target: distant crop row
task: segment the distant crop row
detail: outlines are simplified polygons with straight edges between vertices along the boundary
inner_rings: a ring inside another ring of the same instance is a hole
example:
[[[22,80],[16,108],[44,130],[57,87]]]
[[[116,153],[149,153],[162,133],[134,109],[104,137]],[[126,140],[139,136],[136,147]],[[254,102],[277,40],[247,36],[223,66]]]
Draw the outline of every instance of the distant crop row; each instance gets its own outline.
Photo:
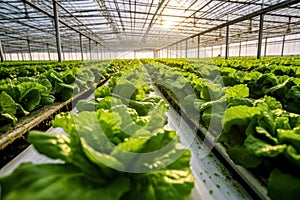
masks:
[[[13,78],[7,78],[0,80],[0,119],[1,123],[8,123],[15,125],[18,118],[28,115],[32,111],[42,106],[51,104],[57,101],[62,102],[67,100],[78,93],[92,88],[102,80],[106,79],[113,72],[117,71],[118,67],[127,63],[128,61],[122,60],[124,61],[115,61],[111,63],[107,62],[103,62],[84,64],[78,61],[72,62],[58,63],[46,65],[44,63],[40,65],[21,65],[15,66],[14,62],[10,63],[12,66],[6,64],[7,68],[1,68],[1,70],[7,69]]]

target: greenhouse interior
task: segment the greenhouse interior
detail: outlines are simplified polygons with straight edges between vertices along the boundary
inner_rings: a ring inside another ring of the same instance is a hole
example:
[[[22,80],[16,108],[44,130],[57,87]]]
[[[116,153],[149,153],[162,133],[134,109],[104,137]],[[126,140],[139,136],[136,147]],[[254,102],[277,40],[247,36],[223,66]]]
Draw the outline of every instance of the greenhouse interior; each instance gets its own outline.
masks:
[[[138,199],[161,200],[223,200],[258,199],[269,200],[298,199],[300,188],[300,0],[108,0],[0,0],[0,153],[0,199],[7,200],[76,199],[133,200]]]

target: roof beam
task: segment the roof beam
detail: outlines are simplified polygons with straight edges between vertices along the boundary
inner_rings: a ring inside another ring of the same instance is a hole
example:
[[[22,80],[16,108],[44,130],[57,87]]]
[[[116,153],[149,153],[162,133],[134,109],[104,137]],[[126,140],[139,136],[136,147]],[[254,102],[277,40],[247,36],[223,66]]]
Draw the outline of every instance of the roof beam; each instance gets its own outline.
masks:
[[[298,3],[300,3],[300,0],[286,0],[286,1],[270,6],[262,9],[235,19],[225,23],[218,25],[214,27],[201,32],[193,35],[189,37],[178,41],[169,45],[168,45],[156,50],[162,50],[160,49],[166,48],[177,43],[179,43],[191,38],[197,37],[198,35],[202,35],[206,33],[214,31],[227,26],[232,25],[257,16],[262,15],[268,12],[269,12],[282,8]]]
[[[99,45],[105,46],[102,43],[102,41],[100,41],[94,38],[91,38],[90,36],[83,32],[77,29],[73,28],[73,27],[62,20],[59,20],[60,24],[61,23],[72,30],[73,30],[78,33],[90,39],[95,42],[101,44]],[[45,14],[53,19],[54,19],[54,15],[43,9],[36,5],[30,1],[26,0],[21,0],[32,7],[37,10]],[[107,48],[111,50],[110,48],[106,47]]]

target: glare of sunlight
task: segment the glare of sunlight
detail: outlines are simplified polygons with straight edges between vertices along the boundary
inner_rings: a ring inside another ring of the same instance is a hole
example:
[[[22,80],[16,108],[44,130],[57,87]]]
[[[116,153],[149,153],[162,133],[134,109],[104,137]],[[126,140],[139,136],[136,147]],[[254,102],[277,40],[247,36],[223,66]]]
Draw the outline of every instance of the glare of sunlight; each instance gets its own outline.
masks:
[[[181,15],[180,11],[173,9],[165,9],[159,19],[160,21],[160,25],[161,23],[162,28],[168,29],[174,26],[178,23],[178,19],[180,18],[180,13]]]

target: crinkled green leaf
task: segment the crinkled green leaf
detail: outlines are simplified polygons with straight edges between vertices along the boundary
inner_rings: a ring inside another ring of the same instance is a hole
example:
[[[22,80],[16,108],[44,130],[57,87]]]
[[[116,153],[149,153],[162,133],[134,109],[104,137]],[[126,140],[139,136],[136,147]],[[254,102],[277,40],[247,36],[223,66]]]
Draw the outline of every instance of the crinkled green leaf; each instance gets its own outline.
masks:
[[[183,146],[178,143],[178,137],[174,131],[169,131],[165,130],[164,132],[158,134],[151,137],[135,138],[133,137],[129,138],[124,142],[119,144],[113,151],[111,155],[115,157],[123,163],[125,164],[127,170],[134,171],[146,171],[150,170],[159,169],[167,166],[172,163],[176,160],[183,155],[186,150]]]
[[[84,138],[87,144],[92,147],[96,150],[102,153],[108,153],[112,150],[114,145],[110,142],[109,138],[113,137],[115,133],[116,135],[120,131],[116,125],[116,123],[112,114],[103,112],[104,111],[99,110],[98,113],[85,111],[81,112],[74,116],[74,128],[77,133],[79,137]],[[99,115],[99,120],[97,119]]]
[[[277,133],[279,141],[282,142],[286,143],[291,144],[299,151],[300,151],[300,129],[298,128],[296,128],[291,130],[277,129]]]
[[[263,74],[257,71],[252,71],[247,73],[246,73],[242,80],[243,82],[252,81],[252,80],[255,81],[259,79],[262,75]]]
[[[115,170],[122,171],[126,170],[125,169],[125,167],[123,163],[114,157],[109,154],[103,153],[100,152],[95,150],[95,149],[88,145],[84,138],[82,140],[83,150],[88,159],[96,165],[99,166],[105,175],[104,177],[111,178],[117,173]]]
[[[63,82],[67,84],[71,84],[75,82],[76,78],[76,70],[77,72],[76,68],[73,68],[73,69],[66,71],[63,73],[62,78]]]
[[[286,79],[283,83],[276,85],[270,88],[263,89],[264,94],[273,93],[276,91],[277,91],[284,88],[290,81],[290,79]]]
[[[252,153],[244,146],[239,145],[235,145],[235,146],[228,148],[228,150],[227,151],[230,157],[234,162],[236,164],[241,165],[247,168],[254,168],[261,164],[262,160],[262,158],[257,156]]]
[[[99,87],[95,90],[94,94],[95,98],[102,98],[108,96],[112,95],[111,94],[110,87],[105,85],[103,85]]]
[[[223,132],[226,133],[230,132],[232,126],[245,127],[248,125],[251,119],[252,118],[256,115],[262,114],[261,113],[260,109],[256,107],[240,106],[234,106],[227,109],[226,110],[225,116],[223,119]]]
[[[40,104],[41,98],[40,91],[39,93],[38,89],[33,88],[28,90],[24,93],[21,94],[23,95],[19,98],[19,102],[23,105],[26,110],[31,111]]]
[[[274,144],[279,144],[278,138],[274,137],[266,130],[263,127],[257,126],[255,128],[257,134],[266,139],[266,141],[269,141]]]
[[[40,104],[43,105],[47,105],[51,104],[55,102],[55,97],[53,95],[50,95],[46,96],[41,96],[41,99]]]
[[[217,131],[222,129],[222,121],[225,111],[225,102],[218,102],[220,103],[213,104],[212,107],[210,107],[205,110],[204,111],[201,116],[201,118],[203,121],[206,127],[208,127],[212,130],[213,130]]]
[[[146,136],[150,134],[154,134],[162,128],[166,123],[166,117],[165,113],[166,109],[164,102],[163,104],[152,104],[152,108],[151,109],[147,114],[146,116],[138,116],[136,111],[134,109],[128,108],[124,105],[116,105],[112,107],[113,114],[114,113],[115,113],[120,116],[118,123],[122,130],[124,132],[131,135],[140,136]]]
[[[246,139],[244,143],[245,146],[249,151],[250,152],[257,156],[270,157],[272,158],[277,156],[283,152],[287,146],[286,144],[278,145],[271,145],[268,143],[260,139],[256,138],[252,135],[249,135]]]
[[[232,97],[234,98],[227,99],[227,108],[234,106],[243,105],[250,107],[254,106],[253,105],[253,101],[254,103],[253,99],[247,98],[238,98]]]
[[[257,117],[258,121],[258,125],[261,127],[262,127],[267,130],[270,134],[274,136],[275,134],[275,123],[274,121],[272,112],[261,111],[261,115]]]
[[[277,110],[273,110],[272,112],[276,119],[275,118],[275,123],[277,119],[280,120],[282,119],[280,118],[284,118],[286,117],[288,118],[288,122],[290,127],[292,128],[296,128],[296,127],[300,126],[300,115],[295,113],[291,113],[285,110],[279,109],[275,109]],[[284,125],[284,126],[288,126],[289,125]],[[287,128],[283,128],[281,129],[285,129]]]
[[[284,116],[285,117],[279,117],[281,116],[277,117],[276,116],[275,123],[276,129],[291,129],[291,127],[289,123],[289,118]]]
[[[60,134],[53,134],[45,133],[37,131],[30,131],[28,135],[29,140],[33,145],[37,151],[53,159],[60,159],[79,168],[83,172],[88,175],[101,175],[105,173],[106,167],[100,168],[93,164],[89,160],[84,153],[81,142],[76,132],[72,132],[69,137],[64,136]]]
[[[95,111],[96,109],[97,103],[94,102],[90,100],[79,100],[77,104],[76,103],[76,108],[78,112],[85,111]]]
[[[161,200],[171,199],[174,200],[187,200],[191,190],[194,187],[193,178],[189,171],[175,170],[161,170],[142,174],[138,174],[132,178],[131,182],[132,186],[131,190],[124,195],[121,199],[124,200],[130,199],[131,200],[137,200],[141,199],[146,200],[154,200],[152,199]]]
[[[20,100],[22,99],[22,95],[23,96],[29,91],[32,89],[37,89],[40,94],[41,95],[45,96],[49,95],[51,90],[50,90],[45,86],[40,83],[36,82],[24,82],[22,83],[17,85],[17,87],[21,94]]]
[[[33,144],[36,149],[41,153],[48,156],[49,157],[55,159],[60,159],[69,162],[70,157],[71,153],[70,140],[67,136],[60,134],[48,134],[43,132],[37,131],[31,131],[28,135],[28,141],[32,144]]]
[[[155,103],[151,102],[147,102],[147,101],[144,102],[140,101],[131,100],[127,101],[129,102],[129,107],[135,109],[141,117],[142,116],[146,116],[150,110],[150,109],[154,107]]]
[[[16,113],[16,109],[17,109],[15,101],[5,92],[3,90],[0,95],[0,114],[4,114],[6,113],[11,115],[15,115]]]
[[[111,110],[111,107],[114,105],[121,105],[122,103],[120,99],[112,97],[113,96],[108,96],[104,97],[104,98],[100,100],[96,106],[96,110],[100,109]]]
[[[38,78],[37,82],[42,85],[46,87],[50,93],[51,89],[52,91],[52,85],[50,81],[44,76],[42,76]]]
[[[244,98],[249,96],[249,89],[246,85],[242,84],[238,85],[236,85],[232,87],[226,88],[226,98]]]
[[[59,86],[60,88],[58,94],[59,99],[63,101],[67,101],[69,99],[73,96],[74,87],[69,85],[63,84],[58,84],[61,86]]]
[[[284,155],[285,155],[286,158],[294,165],[298,167],[299,170],[300,166],[300,155],[295,148],[291,145],[289,145],[286,150]]]
[[[116,177],[112,180],[108,181],[99,176],[88,176],[72,165],[62,164],[48,164],[34,165],[30,163],[25,163],[20,166],[10,175],[0,179],[2,197],[6,200],[13,200],[18,199],[27,200],[54,199],[52,200],[61,199],[69,200],[80,199],[97,199],[100,197],[106,200],[113,200],[121,198],[125,192],[129,191],[130,187],[130,180],[124,176],[120,176]]]
[[[78,79],[82,80],[87,83],[91,82],[92,83],[94,82],[95,78],[95,77],[92,71],[91,71],[87,69],[83,69],[79,71],[78,72],[76,76],[77,81]],[[91,86],[90,84],[87,85]]]
[[[282,109],[282,106],[280,102],[278,101],[273,97],[272,97],[265,95],[264,98],[256,100],[254,103],[257,107],[259,107],[264,110],[267,111],[279,109]]]
[[[54,120],[52,120],[52,125],[54,128],[59,127],[63,128],[63,129],[67,134],[71,134],[76,131],[75,130],[74,117],[68,112],[63,113],[63,112],[55,116]]]

